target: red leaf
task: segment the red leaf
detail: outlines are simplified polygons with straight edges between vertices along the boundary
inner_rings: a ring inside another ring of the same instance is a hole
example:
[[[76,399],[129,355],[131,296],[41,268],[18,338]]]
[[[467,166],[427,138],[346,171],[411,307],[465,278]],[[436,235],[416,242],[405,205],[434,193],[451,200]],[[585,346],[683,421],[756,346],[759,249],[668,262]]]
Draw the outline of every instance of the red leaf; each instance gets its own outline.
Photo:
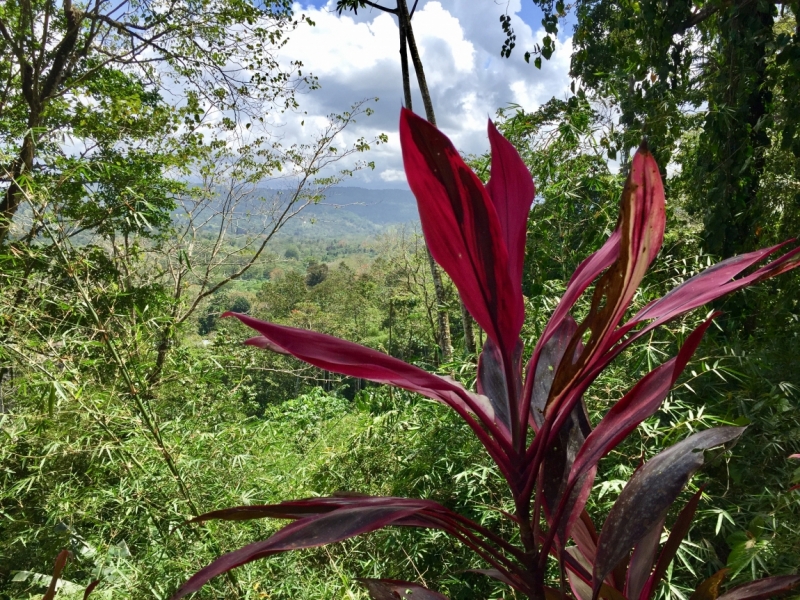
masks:
[[[718,597],[718,600],[764,600],[775,597],[776,595],[790,591],[800,584],[800,575],[789,575],[785,576],[777,576],[765,578],[739,586]]]
[[[649,578],[660,542],[661,535],[664,525],[663,519],[656,523],[640,542],[634,548],[628,568],[624,592],[626,597],[632,600],[641,600],[640,596]]]
[[[87,600],[97,586],[100,582],[100,580],[93,580],[87,587],[85,591],[83,596],[84,600]]]
[[[417,200],[423,232],[431,254],[453,280],[469,312],[506,355],[510,355],[516,345],[524,317],[523,299],[512,284],[509,256],[496,208],[480,180],[464,162],[447,137],[425,120],[404,109],[400,121],[400,138],[408,183]]]
[[[373,600],[448,600],[447,597],[439,593],[428,589],[418,584],[404,581],[385,579],[359,579],[358,581],[364,584]]]
[[[642,598],[646,599],[652,596],[675,556],[683,539],[688,535],[696,509],[702,496],[702,489],[693,496],[679,514],[655,566],[654,570],[642,592]]]
[[[576,479],[620,443],[643,421],[654,414],[658,409],[696,350],[705,332],[712,322],[708,319],[690,334],[676,356],[649,373],[632,388],[623,398],[616,402],[587,438],[576,458],[572,468],[571,479]]]
[[[299,359],[325,370],[381,383],[386,383],[418,393],[451,406],[464,418],[502,469],[506,467],[507,461],[498,448],[469,414],[474,414],[501,443],[507,442],[510,436],[505,427],[496,421],[493,408],[488,398],[470,392],[453,380],[437,376],[393,357],[358,344],[320,333],[265,322],[242,314],[227,312],[222,317],[233,316],[263,335],[244,342],[259,347],[265,347],[266,342]]]
[[[59,579],[69,556],[69,551],[65,549],[58,554],[55,562],[51,581],[47,590],[43,597],[43,600],[53,600],[56,594]]]
[[[737,279],[733,278],[792,241],[790,240],[781,244],[724,260],[712,266],[684,282],[659,299],[651,303],[638,312],[622,329],[629,330],[634,324],[647,320],[653,320],[644,329],[636,334],[636,338],[678,316],[730,293],[800,266],[800,248],[796,248],[760,268],[748,275]]]
[[[341,541],[388,526],[405,517],[409,517],[420,509],[392,506],[367,506],[365,507],[346,507],[324,514],[301,518],[285,527],[266,540],[254,543],[222,556],[195,574],[172,596],[172,600],[176,600],[199,590],[212,578],[255,560],[283,552],[300,549],[316,547]]]
[[[555,377],[545,413],[548,417],[559,412],[563,395],[600,358],[615,340],[614,335],[616,327],[627,309],[647,269],[659,251],[663,238],[665,219],[665,203],[663,186],[655,160],[646,148],[640,148],[634,157],[622,197],[618,228],[621,237],[618,258],[601,277],[595,287],[589,313],[576,332],[565,354],[570,358],[586,332],[590,333],[584,349],[575,360],[562,362]],[[571,407],[566,405],[564,412],[570,411]]]
[[[490,119],[488,130],[492,153],[491,176],[486,188],[496,210],[509,258],[509,269],[514,293],[522,297],[522,286],[523,266],[528,217],[535,194],[534,182],[525,164],[512,144],[502,136]]]
[[[595,598],[603,580],[628,553],[664,515],[693,473],[704,464],[704,450],[724,445],[737,439],[746,428],[734,427],[717,427],[694,434],[661,452],[636,471],[623,490],[611,510],[604,524],[598,540],[597,555],[593,575],[593,588]]]

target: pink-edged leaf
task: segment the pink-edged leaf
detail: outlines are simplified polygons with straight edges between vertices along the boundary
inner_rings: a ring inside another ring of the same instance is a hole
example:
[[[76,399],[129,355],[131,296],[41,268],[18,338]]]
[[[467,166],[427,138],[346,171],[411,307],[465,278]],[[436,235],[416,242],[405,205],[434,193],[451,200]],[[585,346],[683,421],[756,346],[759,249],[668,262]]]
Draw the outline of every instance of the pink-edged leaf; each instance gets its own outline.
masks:
[[[398,359],[364,346],[321,333],[269,323],[246,315],[228,312],[222,317],[233,316],[262,335],[244,342],[259,347],[265,347],[266,342],[299,359],[328,371],[381,383],[386,383],[418,393],[451,406],[472,426],[473,430],[502,469],[505,462],[497,447],[491,441],[483,430],[467,415],[474,414],[499,441],[507,441],[510,435],[502,424],[496,421],[493,408],[488,398],[468,391],[455,381],[432,374]]]
[[[661,535],[664,525],[663,519],[656,523],[640,542],[636,545],[632,554],[628,568],[624,591],[625,596],[631,600],[640,600],[640,595],[646,584],[654,565],[656,555],[660,542]]]
[[[726,445],[738,439],[746,428],[740,427],[718,427],[696,433],[656,455],[636,471],[623,490],[609,513],[598,538],[597,555],[593,573],[593,588],[595,598],[603,580],[629,552],[665,514],[693,473],[705,463],[704,450]]]
[[[722,568],[713,575],[703,581],[695,590],[689,598],[689,600],[717,600],[721,585],[728,573],[728,568]]]
[[[761,579],[739,586],[718,597],[718,600],[765,600],[790,591],[800,585],[800,575],[788,575],[784,576],[774,576]]]
[[[392,525],[399,520],[411,516],[421,509],[399,506],[367,506],[363,507],[344,507],[328,513],[301,518],[283,528],[266,540],[250,544],[240,549],[224,555],[196,573],[172,596],[172,600],[176,600],[199,590],[211,579],[250,562],[282,552],[315,547],[338,542]]]
[[[522,280],[528,217],[535,194],[535,187],[530,172],[512,144],[502,136],[490,120],[488,130],[491,149],[491,176],[486,189],[495,207],[509,257],[509,271],[515,293],[522,297]]]
[[[795,459],[800,460],[800,454],[794,454],[787,457],[790,459]]]
[[[619,256],[600,278],[595,287],[589,313],[578,328],[566,352],[566,356],[573,356],[575,349],[586,333],[590,333],[584,348],[575,360],[562,361],[556,374],[545,414],[549,416],[559,411],[562,396],[592,365],[608,348],[614,339],[615,331],[649,266],[655,258],[662,244],[665,222],[665,204],[664,191],[657,164],[645,147],[639,149],[633,159],[630,172],[622,195],[618,229],[620,236]]]
[[[659,408],[699,345],[705,332],[711,324],[711,319],[707,319],[689,335],[676,356],[650,372],[635,385],[623,398],[616,402],[587,438],[573,464],[571,478],[575,479],[597,463],[632,432],[643,421],[654,414]]]
[[[69,557],[69,550],[64,549],[57,555],[50,584],[43,597],[43,600],[54,600],[58,587],[58,582]]]
[[[364,578],[357,580],[367,588],[370,596],[373,600],[448,600],[446,596],[431,590],[419,584],[405,581],[386,579],[369,579]]]
[[[477,390],[480,395],[488,398],[491,404],[496,421],[502,425],[505,431],[511,431],[511,405],[508,394],[509,387],[507,383],[506,369],[504,367],[504,359],[500,350],[492,340],[487,339],[479,359],[477,377]],[[519,342],[511,359],[513,363],[511,370],[514,375],[514,397],[519,397],[522,385],[520,374],[520,364],[523,345]]]
[[[691,527],[693,518],[702,496],[702,488],[689,501],[679,514],[667,540],[659,556],[652,574],[643,588],[641,595],[642,600],[652,597],[676,554],[682,542],[688,534]]]
[[[514,287],[509,267],[509,256],[495,205],[481,182],[463,160],[448,138],[432,125],[404,108],[400,122],[400,137],[407,180],[417,200],[423,232],[431,254],[453,280],[468,310],[479,324],[504,352],[510,355],[516,345],[524,317],[523,298]]]

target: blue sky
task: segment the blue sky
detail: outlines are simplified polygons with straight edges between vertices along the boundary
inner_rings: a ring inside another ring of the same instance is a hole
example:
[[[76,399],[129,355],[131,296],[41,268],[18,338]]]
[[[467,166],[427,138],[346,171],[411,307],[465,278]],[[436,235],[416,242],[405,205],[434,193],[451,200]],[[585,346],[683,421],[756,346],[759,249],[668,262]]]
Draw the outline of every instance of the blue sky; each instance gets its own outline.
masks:
[[[562,37],[553,58],[539,70],[521,60],[524,52],[543,36],[541,16],[529,0],[419,0],[414,26],[440,127],[463,153],[479,153],[487,150],[486,121],[501,107],[514,102],[531,111],[554,96],[566,97],[569,86],[568,70],[571,47],[568,37]],[[285,141],[303,141],[323,124],[325,115],[346,110],[353,102],[372,96],[379,97],[373,116],[361,120],[345,134],[343,141],[351,143],[361,136],[371,139],[378,133],[387,133],[390,142],[373,150],[367,158],[376,164],[375,171],[361,171],[347,184],[371,187],[395,187],[405,185],[397,129],[397,121],[402,100],[397,27],[392,16],[370,9],[340,16],[333,10],[336,0],[306,0],[294,6],[297,12],[307,14],[317,25],[296,29],[282,53],[285,59],[302,60],[306,69],[318,77],[322,89],[303,94],[300,100],[302,113],[284,115],[280,124]],[[502,59],[498,54],[504,38],[498,18],[508,10],[518,39],[512,59]],[[421,99],[415,94],[415,108],[421,108]]]

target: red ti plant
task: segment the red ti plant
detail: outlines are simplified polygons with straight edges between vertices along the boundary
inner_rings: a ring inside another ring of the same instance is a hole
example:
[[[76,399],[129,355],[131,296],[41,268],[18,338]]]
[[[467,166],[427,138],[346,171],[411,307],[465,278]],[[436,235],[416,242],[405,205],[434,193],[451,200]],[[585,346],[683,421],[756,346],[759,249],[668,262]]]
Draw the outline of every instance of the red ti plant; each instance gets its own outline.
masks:
[[[189,579],[173,598],[197,591],[210,579],[246,563],[286,551],[329,544],[389,526],[432,528],[447,532],[478,554],[488,566],[481,573],[500,580],[530,599],[563,597],[650,600],[689,527],[701,495],[695,495],[680,513],[663,548],[658,547],[667,512],[693,473],[704,463],[704,450],[732,444],[745,428],[719,427],[695,433],[657,455],[634,472],[598,533],[584,509],[600,459],[658,410],[711,324],[709,319],[690,334],[676,356],[651,371],[626,393],[593,428],[582,396],[599,374],[628,346],[660,325],[729,293],[800,265],[800,247],[752,270],[784,244],[721,261],[652,302],[627,321],[623,319],[640,282],[661,247],[665,224],[665,193],[655,160],[644,146],[636,154],[622,195],[618,225],[603,247],[580,263],[526,365],[520,335],[524,317],[522,280],[527,218],[535,195],[532,177],[514,148],[489,122],[492,156],[491,179],[485,187],[440,130],[404,109],[399,128],[408,183],[417,198],[423,231],[432,255],[453,280],[465,304],[488,337],[479,360],[476,391],[369,348],[323,334],[264,322],[239,314],[232,315],[260,334],[245,343],[290,355],[325,370],[392,385],[421,394],[450,406],[465,420],[506,479],[516,508],[509,516],[519,531],[518,541],[509,540],[431,500],[346,495],[284,502],[276,505],[244,506],[208,513],[195,520],[275,518],[293,520],[276,534],[220,557]],[[718,595],[723,571],[699,586],[697,599],[764,599],[800,583],[800,576],[772,577]],[[371,597],[378,599],[400,598],[441,599],[445,596],[412,583],[389,580],[364,580]],[[589,314],[578,324],[569,312],[594,281]],[[562,575],[559,591],[546,586],[545,573],[550,560],[558,561]]]

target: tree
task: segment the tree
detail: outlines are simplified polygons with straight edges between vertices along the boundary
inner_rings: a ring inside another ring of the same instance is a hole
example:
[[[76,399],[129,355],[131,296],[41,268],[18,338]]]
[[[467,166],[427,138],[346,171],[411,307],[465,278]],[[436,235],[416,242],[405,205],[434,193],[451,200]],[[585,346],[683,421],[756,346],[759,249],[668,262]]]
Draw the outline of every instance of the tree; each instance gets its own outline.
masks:
[[[410,54],[424,106],[426,118],[430,123],[437,125],[431,96],[411,22],[418,3],[416,0],[409,11],[407,0],[396,0],[395,8],[390,8],[369,0],[337,0],[337,9],[340,14],[345,10],[355,11],[366,6],[394,15],[398,20],[400,46],[401,68],[405,105],[406,109],[413,110],[408,55]],[[444,288],[439,269],[430,253],[429,261],[439,307],[437,314],[439,346],[445,361],[452,359],[452,347],[448,314],[444,309]],[[465,348],[470,355],[476,352],[473,321],[463,302],[459,297],[464,334]]]
[[[704,221],[704,246],[707,251],[726,257],[755,248],[784,216],[798,211],[762,197],[762,181],[769,169],[770,146],[776,144],[800,158],[800,138],[797,133],[800,45],[796,16],[800,10],[800,3],[757,0],[698,2],[579,1],[570,7],[576,20],[571,75],[602,97],[612,100],[620,111],[620,128],[610,140],[611,151],[621,151],[623,160],[645,135],[662,166],[677,158],[691,173],[692,206]],[[569,9],[562,1],[533,0],[543,11],[547,37],[537,51],[545,60],[552,54],[552,41]],[[696,160],[682,160],[679,155],[686,142],[686,131],[698,131]],[[779,8],[781,17],[792,24],[780,33],[775,29]],[[770,128],[777,117],[781,122],[780,130],[771,136]],[[507,46],[512,43],[513,30],[507,25]]]
[[[268,0],[258,3],[236,0],[222,2],[177,0],[160,3],[132,0],[115,3],[93,0],[84,5],[65,0],[59,6],[56,0],[13,0],[0,6],[0,120],[3,125],[0,137],[0,150],[5,163],[0,204],[0,243],[5,242],[31,181],[60,173],[58,161],[79,154],[90,155],[100,141],[88,125],[94,108],[120,116],[135,115],[141,106],[151,106],[159,98],[155,90],[164,81],[185,88],[186,125],[190,130],[208,108],[261,120],[265,104],[287,108],[296,106],[294,91],[300,83],[314,83],[300,75],[300,64],[292,64],[287,71],[281,69],[274,53],[284,41],[286,32],[297,24],[287,0]],[[177,119],[166,124],[166,131],[177,131],[182,123]],[[225,116],[223,126],[234,129],[234,120]]]

